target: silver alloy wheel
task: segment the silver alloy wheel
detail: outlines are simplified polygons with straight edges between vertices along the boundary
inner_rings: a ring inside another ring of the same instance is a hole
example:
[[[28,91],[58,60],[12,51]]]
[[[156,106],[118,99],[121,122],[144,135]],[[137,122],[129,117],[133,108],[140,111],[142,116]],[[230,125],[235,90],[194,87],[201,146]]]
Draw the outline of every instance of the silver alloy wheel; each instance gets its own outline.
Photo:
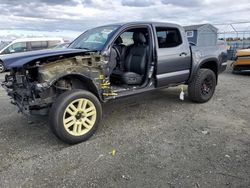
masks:
[[[1,62],[0,64],[0,73],[4,72],[5,69],[3,64]]]

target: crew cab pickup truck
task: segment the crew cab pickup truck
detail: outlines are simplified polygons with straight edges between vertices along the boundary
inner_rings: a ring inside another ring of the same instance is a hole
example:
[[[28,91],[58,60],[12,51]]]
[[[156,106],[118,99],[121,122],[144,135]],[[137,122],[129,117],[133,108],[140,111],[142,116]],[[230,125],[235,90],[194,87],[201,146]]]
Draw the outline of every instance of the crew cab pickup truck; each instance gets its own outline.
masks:
[[[73,41],[67,49],[58,49],[27,52],[10,56],[2,60],[11,69],[10,74],[6,76],[5,80],[2,84],[6,89],[11,99],[13,104],[17,105],[20,111],[27,114],[37,114],[44,115],[49,114],[49,123],[54,134],[62,140],[68,143],[73,144],[85,141],[93,135],[97,128],[102,116],[102,108],[101,103],[121,97],[128,96],[162,88],[184,84],[188,85],[188,95],[191,100],[198,103],[204,103],[211,99],[214,93],[218,79],[218,74],[224,70],[226,65],[221,59],[216,46],[210,47],[198,47],[189,45],[184,29],[179,25],[167,23],[147,22],[134,22],[131,23],[108,25],[91,29],[85,32]]]

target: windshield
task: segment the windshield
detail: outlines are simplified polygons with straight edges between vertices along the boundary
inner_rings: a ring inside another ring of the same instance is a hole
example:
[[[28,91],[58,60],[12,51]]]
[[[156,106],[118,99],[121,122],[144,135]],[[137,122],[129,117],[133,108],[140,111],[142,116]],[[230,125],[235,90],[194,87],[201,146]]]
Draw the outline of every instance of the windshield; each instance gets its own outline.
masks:
[[[9,43],[10,45],[10,42],[1,41],[0,44],[0,50],[4,49]]]
[[[97,50],[102,50],[109,37],[111,37],[113,33],[118,27],[119,26],[108,26],[100,27],[88,30],[81,35],[74,41],[73,41],[69,47],[70,48],[78,49]]]

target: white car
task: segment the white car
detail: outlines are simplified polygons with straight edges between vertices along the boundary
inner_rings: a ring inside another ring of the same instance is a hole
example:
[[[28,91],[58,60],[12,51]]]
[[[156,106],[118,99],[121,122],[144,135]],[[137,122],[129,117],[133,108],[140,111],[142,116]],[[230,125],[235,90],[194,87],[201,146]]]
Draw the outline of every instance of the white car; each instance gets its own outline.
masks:
[[[52,48],[58,45],[59,44],[64,43],[64,40],[61,38],[52,38],[44,37],[42,38],[27,38],[17,39],[11,42],[2,42],[0,46],[0,54],[8,54],[13,53],[30,51],[39,50],[43,49]]]
[[[40,50],[44,49],[53,48],[58,45],[64,43],[64,41],[62,38],[52,37],[54,38],[48,37],[43,37],[39,38],[27,38],[17,39],[11,42],[1,42],[0,45],[0,55],[2,55],[16,53],[31,51]],[[0,72],[4,72],[5,70],[5,68],[2,62],[0,60]]]

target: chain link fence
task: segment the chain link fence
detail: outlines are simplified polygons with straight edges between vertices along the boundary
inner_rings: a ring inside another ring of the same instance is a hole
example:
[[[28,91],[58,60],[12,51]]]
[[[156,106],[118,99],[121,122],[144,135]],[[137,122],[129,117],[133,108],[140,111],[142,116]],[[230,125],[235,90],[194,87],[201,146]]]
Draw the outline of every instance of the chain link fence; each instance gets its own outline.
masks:
[[[250,21],[248,22],[238,22],[230,23],[216,24],[212,24],[219,29],[218,32],[218,37],[220,40],[224,40],[227,44],[228,48],[228,59],[234,59],[235,55],[237,50],[242,49],[250,49]]]

